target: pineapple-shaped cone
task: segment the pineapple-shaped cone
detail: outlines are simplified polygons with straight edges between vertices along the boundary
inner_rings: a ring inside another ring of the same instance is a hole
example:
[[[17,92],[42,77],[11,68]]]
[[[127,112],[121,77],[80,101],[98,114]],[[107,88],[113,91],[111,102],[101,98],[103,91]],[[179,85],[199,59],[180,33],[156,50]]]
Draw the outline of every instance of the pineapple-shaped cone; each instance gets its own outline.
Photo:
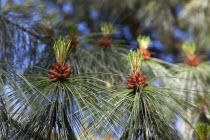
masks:
[[[107,36],[104,36],[100,38],[98,42],[98,45],[102,47],[100,48],[106,49],[110,49],[111,48],[112,38]]]
[[[148,86],[148,83],[146,83],[147,77],[143,75],[140,71],[141,64],[144,58],[137,52],[133,51],[130,51],[129,55],[128,56],[128,60],[131,67],[131,70],[133,74],[129,74],[129,80],[128,78],[126,82],[127,84],[129,89],[133,89],[136,90],[141,86],[145,87]]]
[[[55,42],[54,47],[53,47],[56,58],[56,60],[57,62],[51,65],[55,68],[49,70],[50,74],[48,74],[48,76],[51,80],[51,82],[53,82],[62,81],[71,76],[71,74],[72,70],[68,67],[68,64],[66,64],[66,60],[70,53],[71,44],[71,40],[68,40],[60,38],[59,37],[58,41]]]
[[[71,41],[71,47],[70,45],[71,49],[76,49],[78,44],[79,44],[79,42],[76,37],[73,37],[67,36],[66,39]]]
[[[63,81],[64,79],[70,77],[71,75],[71,70],[72,69],[68,68],[68,64],[65,64],[64,66],[60,63],[58,62],[51,65],[55,68],[54,69],[50,69],[50,73],[52,74],[48,74],[48,76],[51,80],[51,82]]]
[[[103,34],[103,36],[99,39],[98,44],[100,46],[102,47],[100,48],[106,49],[110,49],[111,48],[112,38],[110,36],[111,33],[114,29],[113,25],[109,23],[102,23],[101,26],[101,30]]]
[[[201,62],[201,60],[196,56],[198,55],[195,55],[196,48],[195,44],[192,44],[188,42],[185,42],[182,47],[184,52],[185,53],[187,57],[186,64],[189,66],[194,66],[194,67],[198,66]]]
[[[147,77],[142,75],[142,73],[138,72],[137,71],[135,75],[130,74],[128,75],[130,78],[131,79],[127,79],[127,84],[130,90],[131,89],[135,89],[139,87],[141,85],[143,85],[143,87],[148,86],[148,83],[146,83]]]

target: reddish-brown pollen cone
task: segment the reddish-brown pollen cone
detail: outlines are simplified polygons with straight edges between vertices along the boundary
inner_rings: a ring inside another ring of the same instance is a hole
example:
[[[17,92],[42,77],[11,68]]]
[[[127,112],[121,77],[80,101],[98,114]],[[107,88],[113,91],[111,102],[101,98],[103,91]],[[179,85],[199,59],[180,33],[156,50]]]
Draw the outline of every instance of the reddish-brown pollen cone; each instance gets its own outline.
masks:
[[[126,82],[128,86],[129,89],[137,89],[140,85],[144,85],[142,86],[144,87],[148,86],[148,83],[146,83],[147,77],[142,75],[142,73],[138,72],[134,75],[130,75],[132,74],[127,75],[131,78],[126,80],[128,81]]]
[[[76,49],[76,47],[79,43],[77,40],[77,38],[73,38],[71,41],[71,47],[72,49]]]
[[[145,60],[147,60],[151,59],[151,53],[147,50],[140,50],[140,54],[144,57]]]
[[[77,49],[76,48],[79,43],[79,42],[76,37],[66,37],[66,39],[71,40],[71,45],[69,46],[73,49]]]
[[[186,64],[189,66],[197,66],[201,63],[200,59],[195,55],[193,55],[187,59]]]
[[[98,45],[105,49],[110,49],[112,40],[113,39],[107,36],[104,36],[100,38],[98,42]]]
[[[58,62],[51,65],[55,68],[53,69],[48,70],[50,71],[50,75],[49,73],[48,76],[51,80],[51,82],[63,81],[65,79],[71,76],[71,72],[72,72],[70,68],[68,68],[68,64],[62,65],[62,64]]]

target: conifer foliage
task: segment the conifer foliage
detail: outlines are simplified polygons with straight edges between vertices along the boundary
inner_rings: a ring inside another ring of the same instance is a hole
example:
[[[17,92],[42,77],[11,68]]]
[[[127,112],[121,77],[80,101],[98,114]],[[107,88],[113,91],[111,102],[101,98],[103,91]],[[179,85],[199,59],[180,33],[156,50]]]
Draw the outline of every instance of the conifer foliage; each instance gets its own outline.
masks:
[[[185,26],[184,22],[189,22],[191,26],[196,31],[203,28],[208,29],[209,25],[203,26],[194,24],[195,20],[190,18],[183,21],[178,20],[189,16],[191,10],[202,8],[208,14],[208,1],[199,2],[191,1],[185,3],[186,7],[178,19],[173,6],[178,6],[177,2],[172,1],[162,4],[161,2],[132,0],[124,2],[117,0],[118,7],[126,9],[122,13],[129,17],[128,11],[137,16],[121,22],[128,23],[133,20],[140,20],[139,28],[151,22],[156,26],[158,31],[162,31],[158,40],[172,46],[168,50],[179,50],[178,58],[180,63],[170,63],[155,57],[160,55],[153,51],[157,37],[153,35],[145,36],[144,30],[131,29],[133,40],[126,36],[119,38],[119,24],[113,22],[94,22],[88,21],[87,25],[79,19],[90,14],[91,18],[97,17],[97,11],[87,12],[105,3],[89,1],[91,8],[87,4],[84,9],[77,8],[80,1],[73,1],[77,14],[73,14],[70,21],[67,14],[71,14],[70,9],[62,6],[61,1],[57,12],[52,12],[48,6],[48,1],[37,1],[44,5],[38,6],[31,1],[20,5],[7,1],[4,7],[0,6],[0,140],[94,140],[103,139],[108,140],[112,139],[123,140],[176,140],[180,139],[195,140],[208,140],[210,136],[210,97],[209,93],[210,73],[210,64],[201,53],[209,39],[200,40],[202,35],[196,35],[194,42],[180,41],[176,45],[172,45],[174,40],[170,38],[168,30],[172,31],[172,27]],[[100,9],[111,12],[116,21],[123,17],[116,18],[116,9],[112,11],[111,6]],[[171,23],[162,22],[162,18],[156,19],[158,13]],[[84,31],[87,26],[92,26],[91,30]],[[128,28],[123,28],[123,32],[129,32]],[[136,49],[134,45],[133,41],[138,45]],[[165,15],[169,11],[173,13]],[[140,5],[138,10],[136,5]],[[137,24],[132,26],[137,28]],[[112,1],[113,6],[116,3]]]

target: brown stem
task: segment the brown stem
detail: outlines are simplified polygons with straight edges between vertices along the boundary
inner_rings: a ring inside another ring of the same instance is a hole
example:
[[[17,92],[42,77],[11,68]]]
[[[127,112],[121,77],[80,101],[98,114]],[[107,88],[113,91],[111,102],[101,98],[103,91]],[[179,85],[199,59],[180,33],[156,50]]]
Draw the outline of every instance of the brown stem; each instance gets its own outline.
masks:
[[[19,25],[19,24],[8,19],[4,16],[2,15],[0,15],[0,19],[4,20],[6,22],[15,26],[25,32],[26,32],[31,35],[35,37],[40,40],[45,41],[46,41],[45,38],[46,37],[41,37],[41,36],[25,28]]]

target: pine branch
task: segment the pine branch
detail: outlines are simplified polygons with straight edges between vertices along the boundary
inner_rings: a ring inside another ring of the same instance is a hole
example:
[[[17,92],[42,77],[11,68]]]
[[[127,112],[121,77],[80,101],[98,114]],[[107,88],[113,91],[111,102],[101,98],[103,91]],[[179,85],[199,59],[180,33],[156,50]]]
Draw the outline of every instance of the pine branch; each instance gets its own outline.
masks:
[[[17,23],[10,20],[5,17],[6,16],[0,15],[0,19],[6,22],[15,26],[25,32],[26,32],[32,36],[33,36],[38,39],[45,42],[46,41],[46,37],[43,37],[34,32],[31,31],[23,27]]]
[[[178,67],[178,66],[169,62],[161,60],[162,59],[152,58],[154,61],[167,65],[171,67]]]

